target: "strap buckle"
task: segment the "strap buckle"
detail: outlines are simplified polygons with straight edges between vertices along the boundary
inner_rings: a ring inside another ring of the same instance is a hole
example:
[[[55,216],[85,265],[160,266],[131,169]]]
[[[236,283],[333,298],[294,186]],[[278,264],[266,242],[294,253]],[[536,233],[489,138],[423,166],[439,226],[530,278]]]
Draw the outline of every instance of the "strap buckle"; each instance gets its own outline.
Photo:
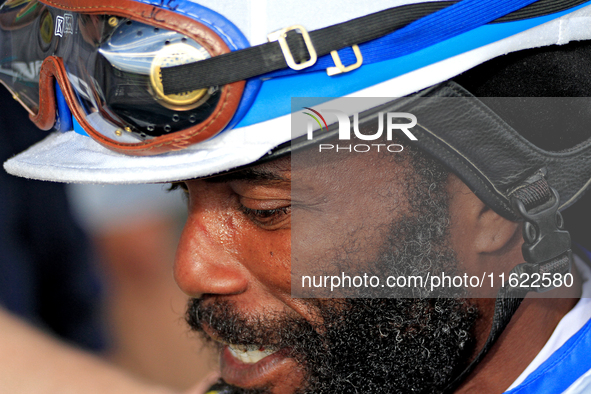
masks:
[[[317,54],[310,38],[308,31],[302,25],[292,25],[292,26],[270,33],[267,37],[269,42],[278,41],[286,62],[291,69],[298,71],[314,65],[317,60]],[[292,30],[299,31],[303,39],[310,57],[308,60],[301,63],[296,63],[287,42],[287,33]]]
[[[528,210],[523,198],[513,195],[511,199],[514,207],[524,219],[523,236],[525,242],[522,246],[522,253],[526,262],[527,270],[543,275],[545,273],[551,277],[555,274],[563,275],[570,272],[572,263],[571,240],[569,232],[564,229],[564,221],[558,209],[559,205],[559,193],[547,184],[544,178],[540,177],[538,181],[530,184],[532,189],[542,187],[547,189],[547,201]],[[547,291],[554,288],[554,284],[546,285],[542,282],[542,286],[529,289],[539,292]]]
[[[328,67],[326,70],[328,76],[332,76],[347,72],[354,70],[358,68],[362,65],[363,61],[363,57],[359,48],[356,44],[351,47],[354,53],[356,58],[356,62],[348,66],[344,66],[336,49],[330,52],[332,57],[336,67]]]

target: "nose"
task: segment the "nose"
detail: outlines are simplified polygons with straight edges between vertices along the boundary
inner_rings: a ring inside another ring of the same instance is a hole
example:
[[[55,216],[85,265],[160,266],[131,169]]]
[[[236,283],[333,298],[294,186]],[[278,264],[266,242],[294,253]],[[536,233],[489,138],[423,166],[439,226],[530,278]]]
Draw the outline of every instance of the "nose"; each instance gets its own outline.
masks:
[[[181,236],[176,255],[174,270],[175,279],[182,290],[191,297],[199,297],[204,294],[226,295],[239,294],[246,290],[248,282],[248,273],[240,263],[237,242],[237,224],[233,214],[228,191],[225,185],[207,184],[203,181],[190,181],[188,186],[190,194],[189,215]]]

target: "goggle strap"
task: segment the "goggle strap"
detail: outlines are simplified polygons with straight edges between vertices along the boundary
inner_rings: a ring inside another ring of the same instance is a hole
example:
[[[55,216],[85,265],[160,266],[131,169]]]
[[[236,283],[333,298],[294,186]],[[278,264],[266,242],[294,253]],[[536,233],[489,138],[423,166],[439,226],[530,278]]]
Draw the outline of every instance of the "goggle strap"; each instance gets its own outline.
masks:
[[[229,53],[194,63],[174,67],[162,68],[162,80],[165,94],[174,94],[197,85],[201,87],[217,86],[287,68],[288,64],[278,41],[271,42]],[[392,8],[321,29],[309,32],[310,38],[318,56],[327,55],[332,51],[373,40],[405,26],[414,21],[458,2],[456,1],[437,2],[414,4]],[[301,35],[292,30],[288,32],[285,38],[291,51],[294,60],[298,63],[310,58],[306,43]]]
[[[309,32],[313,48],[318,57],[327,55],[334,51],[360,44],[367,43],[363,56],[365,64],[388,59],[402,55],[392,47],[392,40],[404,46],[404,51],[414,51],[487,23],[510,22],[554,13],[566,10],[581,4],[588,0],[567,0],[558,2],[554,0],[529,0],[496,2],[490,3],[468,0],[421,3],[396,7],[338,24]],[[275,71],[287,69],[288,63],[278,42],[274,41],[196,62],[172,67],[162,68],[162,81],[165,94],[175,94],[185,91],[217,86],[271,73]],[[292,30],[284,33],[290,50],[290,55],[296,63],[302,63],[312,57],[302,34]],[[396,34],[402,35],[402,28],[410,28],[409,24],[423,19],[422,23],[406,33],[418,38],[414,45],[406,45]],[[309,67],[305,71],[317,71],[326,65],[320,60]],[[435,34],[434,29],[439,30],[439,34]],[[290,69],[284,72],[295,72]]]

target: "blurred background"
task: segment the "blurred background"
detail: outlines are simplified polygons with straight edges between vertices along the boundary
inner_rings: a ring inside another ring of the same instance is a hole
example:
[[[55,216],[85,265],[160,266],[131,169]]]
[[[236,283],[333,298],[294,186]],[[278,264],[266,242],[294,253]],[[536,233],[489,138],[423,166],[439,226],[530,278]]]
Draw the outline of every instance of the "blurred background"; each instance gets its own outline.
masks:
[[[75,218],[89,236],[93,246],[95,263],[100,268],[105,290],[103,304],[108,340],[107,357],[116,364],[137,375],[154,382],[178,389],[187,389],[215,367],[215,357],[207,352],[197,338],[191,335],[184,320],[187,298],[178,288],[173,278],[172,269],[176,248],[187,213],[186,199],[182,190],[168,191],[170,185],[67,185],[67,194]]]

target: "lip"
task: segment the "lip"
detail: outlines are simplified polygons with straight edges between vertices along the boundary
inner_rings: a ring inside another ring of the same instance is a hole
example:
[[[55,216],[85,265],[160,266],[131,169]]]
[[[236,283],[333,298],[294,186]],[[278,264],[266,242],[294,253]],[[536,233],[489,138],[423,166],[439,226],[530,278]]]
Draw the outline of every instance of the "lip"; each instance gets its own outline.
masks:
[[[243,363],[232,355],[226,344],[221,351],[220,359],[221,373],[222,377],[227,383],[244,388],[249,388],[266,387],[278,378],[285,377],[293,367],[295,363],[293,360],[287,357],[288,349],[281,349],[274,353],[265,357],[256,363],[250,364]]]
[[[296,361],[288,355],[290,354],[290,348],[283,348],[253,364],[244,363],[233,356],[228,348],[228,344],[206,325],[202,325],[202,329],[206,335],[216,342],[221,345],[222,349],[220,355],[220,371],[222,379],[227,383],[236,386],[247,389],[252,389],[273,387],[278,389],[280,393],[286,393],[290,391],[301,384],[302,372]]]

